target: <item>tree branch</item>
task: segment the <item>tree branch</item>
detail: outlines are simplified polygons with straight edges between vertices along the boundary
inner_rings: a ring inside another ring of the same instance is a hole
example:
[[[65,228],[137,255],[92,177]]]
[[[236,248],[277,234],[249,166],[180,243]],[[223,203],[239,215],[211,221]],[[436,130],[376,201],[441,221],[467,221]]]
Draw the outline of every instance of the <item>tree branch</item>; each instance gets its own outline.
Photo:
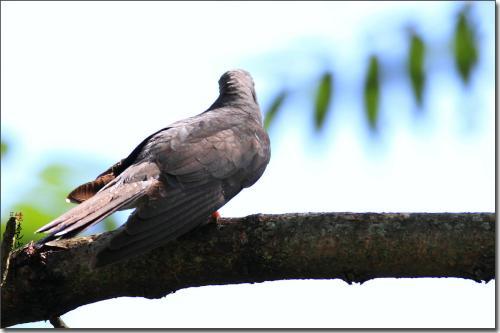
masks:
[[[488,281],[495,278],[495,213],[393,213],[387,214],[365,213],[310,213],[306,214],[254,215],[243,218],[220,219],[218,225],[212,223],[201,227],[173,242],[142,256],[96,269],[91,266],[96,253],[115,232],[54,242],[37,250],[32,244],[12,253],[10,272],[2,289],[2,327],[32,321],[45,320],[59,316],[82,305],[120,296],[140,296],[148,298],[159,298],[182,288],[197,286],[244,283],[286,279],[342,279],[350,283],[385,277],[407,278],[412,277],[455,277]]]
[[[17,219],[15,216],[11,216],[7,222],[3,236],[1,246],[1,275],[0,286],[4,284],[9,268],[10,261],[12,249],[14,248],[16,241]]]
[[[69,328],[60,317],[53,317],[49,319],[49,321],[53,326],[55,328]]]

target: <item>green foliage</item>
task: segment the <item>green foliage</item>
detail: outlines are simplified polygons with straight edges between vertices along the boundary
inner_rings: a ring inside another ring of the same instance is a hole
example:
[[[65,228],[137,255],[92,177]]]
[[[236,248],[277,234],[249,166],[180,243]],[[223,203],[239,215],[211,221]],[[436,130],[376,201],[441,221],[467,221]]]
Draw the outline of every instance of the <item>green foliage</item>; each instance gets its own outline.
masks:
[[[106,231],[110,231],[116,229],[118,226],[118,224],[116,220],[113,216],[110,216],[102,221],[101,223],[103,224],[104,228]]]
[[[11,210],[13,212],[22,212],[25,221],[21,222],[22,229],[21,234],[21,238],[17,240],[19,241],[19,247],[27,243],[32,240],[37,241],[45,236],[42,234],[35,234],[36,230],[45,223],[49,222],[54,216],[45,210],[38,207],[34,204],[29,202],[21,202],[14,205]],[[2,231],[4,227],[2,224]]]
[[[415,98],[418,105],[421,106],[423,102],[423,93],[425,82],[424,62],[425,56],[425,45],[421,37],[413,33],[411,36],[409,51],[408,56],[407,67],[408,73],[410,77]]]
[[[37,178],[37,182],[23,197],[20,201],[16,203],[10,208],[9,212],[18,213],[22,213],[24,217],[22,224],[22,229],[23,237],[21,243],[24,244],[32,240],[38,240],[44,236],[41,234],[34,234],[35,230],[49,222],[63,212],[71,207],[65,202],[65,198],[70,189],[68,176],[72,173],[68,166],[57,164],[49,164],[40,171]],[[6,217],[2,217],[2,221],[6,220]]]
[[[56,186],[63,186],[67,177],[70,173],[70,171],[67,166],[56,164],[51,164],[46,167],[41,171],[39,175],[41,180],[45,185]]]
[[[369,125],[372,130],[376,130],[377,126],[377,122],[379,105],[380,88],[379,67],[379,61],[377,56],[373,55],[369,59],[369,64],[365,79],[364,93],[365,111]]]
[[[410,78],[412,93],[419,108],[423,106],[425,89],[429,84],[428,80],[429,76],[426,72],[426,60],[430,58],[427,54],[432,54],[433,58],[451,55],[447,52],[443,53],[441,46],[452,41],[454,46],[454,52],[453,56],[461,79],[466,83],[470,80],[471,74],[478,61],[479,56],[477,37],[470,20],[470,9],[476,5],[472,2],[465,5],[461,10],[456,13],[456,22],[454,34],[448,37],[449,39],[435,42],[423,40],[422,36],[417,34],[413,28],[408,35],[408,48],[404,67],[400,66],[398,61],[391,59],[383,69],[380,65],[380,57],[373,55],[368,58],[367,68],[364,79],[363,93],[365,117],[371,131],[376,132],[380,129],[378,123],[381,94],[381,78],[388,80],[398,80]],[[333,94],[333,80],[335,73],[331,71],[326,71],[321,74],[314,96],[314,113],[312,114],[315,130],[319,131],[323,129],[326,121],[328,112],[331,112],[331,101]],[[291,93],[283,90],[276,95],[269,110],[265,115],[264,126],[269,129],[284,101]]]
[[[4,155],[8,152],[8,146],[6,142],[2,140],[0,144],[0,155],[3,160]]]
[[[459,12],[454,34],[454,50],[455,64],[464,83],[468,83],[470,78],[471,71],[476,64],[478,59],[478,51],[475,33],[468,19],[468,15],[470,8],[468,4]]]
[[[274,99],[269,109],[265,114],[264,125],[264,127],[267,131],[270,127],[270,126],[278,111],[281,107],[284,101],[288,94],[289,93],[285,90],[284,90],[278,94]]]
[[[37,183],[27,192],[19,202],[13,205],[9,211],[14,213],[21,212],[25,218],[22,224],[22,238],[19,244],[23,245],[32,240],[37,240],[43,238],[44,234],[34,234],[35,231],[61,214],[74,206],[65,202],[66,195],[71,191],[70,181],[70,177],[73,173],[71,168],[65,165],[54,163],[46,166],[40,171],[37,179]],[[106,230],[110,230],[115,229],[117,225],[116,220],[110,217],[105,220],[103,224]],[[1,221],[5,221],[8,218],[4,216]],[[2,230],[6,227],[2,223]]]
[[[333,90],[332,84],[332,80],[333,76],[330,72],[325,72],[320,79],[316,94],[315,105],[315,111],[314,116],[315,126],[316,130],[320,130],[324,123],[329,107]]]

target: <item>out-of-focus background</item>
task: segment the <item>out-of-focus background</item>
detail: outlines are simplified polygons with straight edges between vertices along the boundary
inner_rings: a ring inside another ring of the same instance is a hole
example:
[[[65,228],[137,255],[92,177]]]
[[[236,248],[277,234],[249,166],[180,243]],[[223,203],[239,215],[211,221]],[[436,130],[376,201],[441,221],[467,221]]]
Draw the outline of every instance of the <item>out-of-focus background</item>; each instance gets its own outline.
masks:
[[[32,232],[71,207],[63,199],[73,187],[89,180],[126,155],[145,137],[170,123],[203,112],[218,95],[217,79],[228,69],[244,68],[253,75],[259,100],[272,143],[272,159],[264,175],[255,186],[242,192],[220,211],[225,217],[261,213],[350,211],[361,212],[495,212],[495,2],[63,2],[1,2],[1,218],[4,223],[11,212],[22,212],[24,216],[22,243],[39,237]],[[494,281],[484,284],[458,279],[378,279],[357,286],[334,280],[285,281],[185,289],[159,300],[120,298],[83,306],[62,316],[70,327],[342,327],[495,327]],[[120,212],[86,233],[95,233],[114,228],[125,220],[129,212]],[[17,327],[52,327],[45,321]]]

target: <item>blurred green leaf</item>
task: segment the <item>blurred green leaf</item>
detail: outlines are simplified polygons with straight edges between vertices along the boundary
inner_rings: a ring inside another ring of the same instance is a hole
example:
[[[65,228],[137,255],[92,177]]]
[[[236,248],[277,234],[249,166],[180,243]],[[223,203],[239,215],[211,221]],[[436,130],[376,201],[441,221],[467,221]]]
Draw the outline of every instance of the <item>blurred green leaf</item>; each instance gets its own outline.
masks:
[[[2,141],[1,140],[0,147],[0,154],[1,158],[3,158],[5,154],[6,154],[8,150],[8,146],[6,142]]]
[[[60,186],[65,184],[65,180],[70,173],[69,167],[59,164],[50,164],[42,170],[39,174],[43,182],[49,185]]]
[[[271,106],[267,112],[266,111],[264,122],[264,127],[267,131],[269,129],[272,122],[281,106],[288,94],[288,92],[284,90],[276,96],[271,105]]]
[[[109,231],[113,230],[117,228],[118,224],[113,216],[111,216],[107,218],[102,221],[105,230],[108,231]]]
[[[332,74],[329,72],[325,72],[321,78],[318,87],[316,94],[314,119],[316,130],[320,130],[324,123],[329,107],[333,88],[332,87]]]
[[[24,236],[23,241],[25,243],[45,236],[36,234],[33,232],[43,225],[49,222],[63,212],[71,208],[65,201],[65,197],[69,191],[68,178],[71,174],[71,169],[67,166],[59,164],[49,164],[42,169],[39,173],[38,182],[26,193],[22,197],[20,201],[13,205],[9,211],[22,213],[24,217],[22,224],[23,232]],[[7,217],[3,216],[1,220],[5,221]]]
[[[468,15],[470,7],[467,4],[458,14],[454,37],[454,49],[455,63],[459,73],[464,83],[468,83],[472,69],[476,65],[478,58],[478,52],[476,36],[468,19]]]
[[[376,130],[378,114],[380,92],[379,73],[379,61],[376,56],[372,55],[369,60],[368,70],[366,74],[364,92],[365,111],[371,129]]]
[[[411,37],[409,50],[408,57],[407,67],[416,101],[419,106],[421,106],[423,102],[423,91],[425,83],[424,61],[425,57],[425,45],[422,39],[417,35],[414,32]]]
[[[15,213],[20,211],[23,215],[23,220],[21,223],[21,231],[22,239],[18,240],[22,246],[32,240],[36,240],[40,239],[45,236],[42,234],[35,234],[35,231],[40,227],[50,221],[50,220],[56,216],[50,214],[35,206],[30,203],[20,203],[13,206],[11,211]],[[5,226],[2,222],[2,233]]]

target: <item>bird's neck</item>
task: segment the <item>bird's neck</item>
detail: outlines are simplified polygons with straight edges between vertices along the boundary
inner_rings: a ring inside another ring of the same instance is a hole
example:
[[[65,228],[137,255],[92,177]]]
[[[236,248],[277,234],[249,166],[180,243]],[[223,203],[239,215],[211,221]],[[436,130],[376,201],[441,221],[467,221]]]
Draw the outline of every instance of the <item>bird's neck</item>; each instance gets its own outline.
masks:
[[[225,112],[232,114],[244,114],[254,119],[259,123],[262,124],[262,118],[259,106],[255,101],[252,96],[249,96],[243,93],[237,93],[233,94],[221,94],[217,99],[210,107],[206,112],[210,111]]]

